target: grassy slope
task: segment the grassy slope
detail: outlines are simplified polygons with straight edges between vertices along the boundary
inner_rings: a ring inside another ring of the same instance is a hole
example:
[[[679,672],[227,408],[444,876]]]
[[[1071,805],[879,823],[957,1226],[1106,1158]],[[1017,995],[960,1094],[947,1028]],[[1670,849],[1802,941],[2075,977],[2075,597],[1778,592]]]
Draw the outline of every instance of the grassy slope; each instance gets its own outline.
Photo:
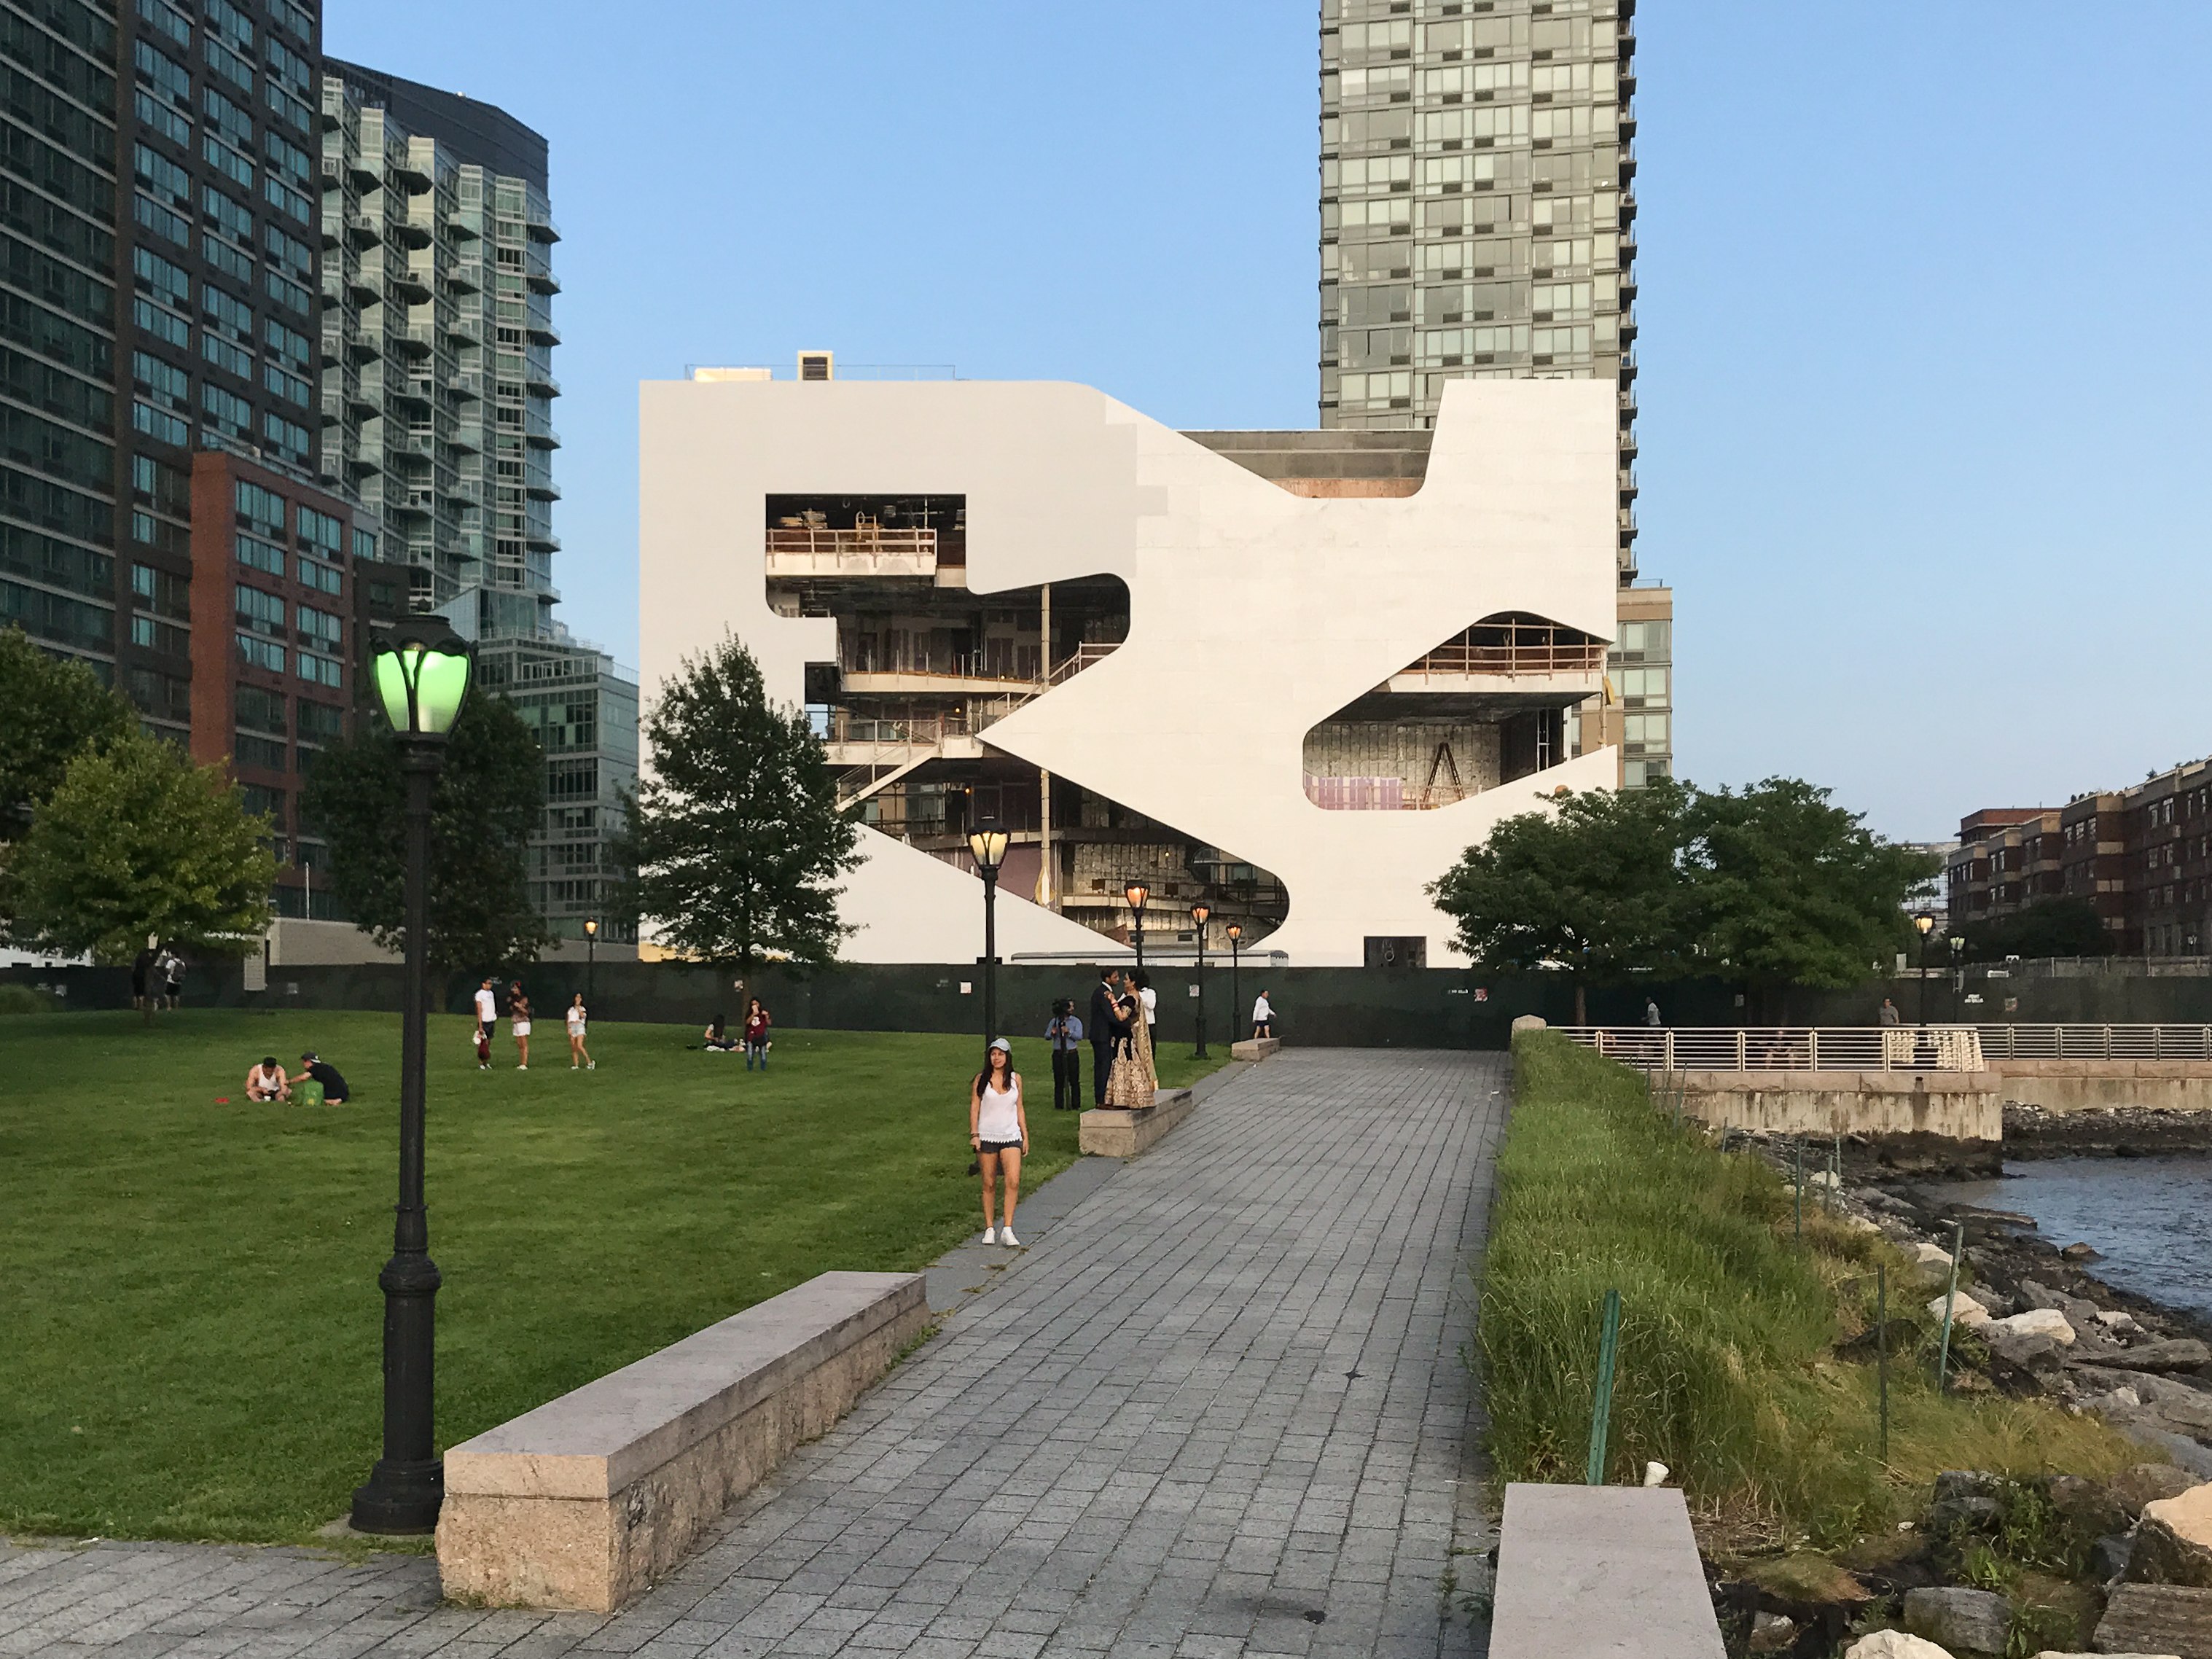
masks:
[[[1893,1346],[1891,1461],[1879,1462],[1874,1367],[1836,1359],[1832,1346],[1869,1323],[1879,1243],[1808,1214],[1807,1249],[1794,1247],[1787,1190],[1759,1159],[1722,1156],[1653,1113],[1641,1077],[1549,1035],[1516,1042],[1516,1105],[1499,1171],[1482,1293],[1480,1340],[1495,1466],[1503,1480],[1581,1480],[1589,1434],[1601,1300],[1608,1286],[1621,1290],[1624,1306],[1607,1477],[1634,1482],[1646,1460],[1659,1460],[1708,1509],[1767,1516],[1789,1532],[1837,1542],[1898,1512],[1903,1498],[1944,1468],[1976,1468],[2023,1474],[2057,1468],[2094,1475],[2141,1460],[2143,1453],[2097,1425],[2036,1403],[1936,1395],[1923,1292],[1889,1254]]]
[[[396,1165],[397,1017],[378,1014],[185,1012],[143,1031],[135,1014],[26,1016],[0,1020],[0,1166],[9,1176],[0,1220],[7,1384],[0,1392],[0,1530],[255,1540],[299,1538],[339,1513],[379,1450],[380,1267],[389,1250]],[[433,1254],[446,1276],[439,1305],[439,1443],[448,1445],[825,1269],[917,1269],[977,1225],[963,1092],[975,1042],[946,1036],[781,1030],[769,1073],[746,1073],[740,1058],[686,1051],[690,1029],[605,1024],[592,1033],[598,1071],[571,1073],[557,1017],[541,1021],[531,1072],[518,1073],[504,1037],[492,1073],[476,1071],[465,1019],[440,1015],[431,1022],[428,1169]],[[340,1066],[361,1095],[357,1105],[319,1111],[245,1104],[240,1083],[252,1059],[311,1047]],[[1030,1084],[1031,1186],[1076,1156],[1076,1115],[1050,1109],[1049,1064],[1041,1041],[1018,1044],[1018,1061]],[[1162,1056],[1171,1081],[1203,1073],[1183,1046]]]

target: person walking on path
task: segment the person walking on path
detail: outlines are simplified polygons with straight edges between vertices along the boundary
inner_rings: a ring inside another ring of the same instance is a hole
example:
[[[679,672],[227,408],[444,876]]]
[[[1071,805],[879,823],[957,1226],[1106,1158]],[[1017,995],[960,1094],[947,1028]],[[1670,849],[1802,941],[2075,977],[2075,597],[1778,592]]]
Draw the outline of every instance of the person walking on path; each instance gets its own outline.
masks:
[[[1267,990],[1263,987],[1255,999],[1252,1012],[1253,1036],[1255,1040],[1272,1037],[1273,1011]]]
[[[582,994],[577,992],[566,1012],[566,1029],[571,1055],[571,1069],[595,1069],[595,1065],[586,1045],[588,1016]]]
[[[1158,1086],[1150,1031],[1145,1018],[1139,988],[1133,975],[1124,975],[1119,1004],[1126,1023],[1126,1035],[1120,1039],[1107,1093],[1106,1105],[1127,1110],[1152,1106]]]
[[[1111,969],[1101,968],[1099,983],[1092,988],[1090,1004],[1089,1039],[1093,1050],[1093,1105],[1105,1105],[1116,1042],[1122,1033],[1116,1014],[1116,1000]]]
[[[1648,996],[1644,1013],[1644,1024],[1650,1029],[1659,1029],[1664,1024],[1661,1012],[1655,1000]]]
[[[473,996],[477,1025],[477,1048],[479,1070],[490,1069],[490,1042],[498,1017],[497,1003],[493,978],[487,976]]]
[[[1885,1028],[1898,1027],[1901,1025],[1901,1016],[1890,999],[1884,998],[1879,1014],[1879,1024]]]
[[[1019,1247],[1012,1227],[1018,1195],[1021,1163],[1029,1144],[1021,1078],[1012,1066],[1010,1042],[1003,1037],[994,1038],[987,1052],[987,1067],[976,1075],[971,1090],[970,1137],[981,1174],[982,1204],[986,1226],[982,1243]],[[1005,1176],[1004,1228],[994,1231],[994,1188],[1001,1173]]]
[[[185,959],[173,945],[165,945],[162,949],[159,965],[168,1009],[174,1011],[180,1007],[183,986],[186,970]]]
[[[1084,1038],[1084,1022],[1074,1014],[1073,1000],[1060,1000],[1054,1004],[1054,1016],[1046,1033],[1051,1049],[1054,1080],[1054,1104],[1056,1110],[1080,1109],[1081,1082],[1079,1046]]]
[[[516,1043],[519,1058],[518,1069],[528,1069],[529,1045],[532,1026],[532,1006],[519,981],[513,981],[509,988],[509,1012],[512,1032]]]
[[[746,1070],[752,1071],[757,1058],[759,1069],[765,1072],[769,1042],[770,1016],[758,998],[750,1000],[744,1027],[744,1038]]]

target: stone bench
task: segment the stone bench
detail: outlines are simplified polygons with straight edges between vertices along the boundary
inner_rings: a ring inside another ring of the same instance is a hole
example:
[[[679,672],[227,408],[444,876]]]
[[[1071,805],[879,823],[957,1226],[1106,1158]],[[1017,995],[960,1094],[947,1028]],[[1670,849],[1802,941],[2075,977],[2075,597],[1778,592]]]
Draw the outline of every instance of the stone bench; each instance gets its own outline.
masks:
[[[732,1501],[761,1481],[792,1449],[825,1432],[928,1325],[923,1275],[828,1272],[454,1447],[444,1455],[446,1493],[435,1543],[446,1595],[481,1603],[612,1612],[676,1567]]]
[[[1084,1155],[1127,1158],[1140,1154],[1188,1116],[1195,1106],[1191,1089],[1157,1090],[1152,1107],[1134,1109],[1096,1108],[1082,1112],[1079,1121],[1079,1149]]]
[[[1723,1659],[1723,1645],[1682,1494],[1674,1489],[1516,1484],[1506,1488],[1495,1586],[1490,1653],[1499,1659]]]
[[[1248,1039],[1233,1042],[1231,1047],[1231,1059],[1237,1061],[1255,1062],[1266,1060],[1279,1050],[1281,1043],[1279,1039],[1270,1037]]]

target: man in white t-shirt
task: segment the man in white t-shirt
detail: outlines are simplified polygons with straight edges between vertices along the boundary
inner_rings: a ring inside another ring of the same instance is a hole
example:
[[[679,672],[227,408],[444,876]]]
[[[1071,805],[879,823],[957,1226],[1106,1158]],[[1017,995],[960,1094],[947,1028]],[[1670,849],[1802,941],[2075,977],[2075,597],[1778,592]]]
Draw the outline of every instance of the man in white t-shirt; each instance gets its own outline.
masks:
[[[1265,1038],[1272,1036],[1273,1008],[1264,988],[1257,996],[1252,1012],[1253,1034],[1255,1038]]]
[[[498,1018],[497,1003],[494,979],[488,977],[482,981],[474,999],[477,1026],[477,1044],[479,1069],[489,1069],[489,1046],[491,1036]]]

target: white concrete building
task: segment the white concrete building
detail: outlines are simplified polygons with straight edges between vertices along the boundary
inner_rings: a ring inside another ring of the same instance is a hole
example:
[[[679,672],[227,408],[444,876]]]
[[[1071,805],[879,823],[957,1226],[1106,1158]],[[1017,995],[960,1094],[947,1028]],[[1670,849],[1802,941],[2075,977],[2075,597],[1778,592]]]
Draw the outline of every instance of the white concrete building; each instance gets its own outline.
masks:
[[[1449,383],[1416,477],[1273,479],[1238,456],[1246,448],[1388,441],[1388,434],[1178,434],[1091,388],[1064,383],[703,380],[647,384],[641,389],[641,657],[647,697],[690,656],[733,634],[754,653],[773,695],[818,708],[844,787],[872,825],[844,900],[851,960],[963,962],[980,954],[980,918],[965,831],[987,816],[1012,832],[1000,903],[1000,953],[1111,954],[1129,933],[1128,880],[1148,884],[1147,946],[1191,939],[1190,903],[1209,903],[1208,951],[1224,950],[1227,922],[1300,966],[1456,958],[1425,888],[1503,817],[1532,810],[1558,789],[1613,787],[1615,751],[1571,754],[1564,711],[1601,691],[1616,605],[1616,392],[1602,381],[1465,380]]]

